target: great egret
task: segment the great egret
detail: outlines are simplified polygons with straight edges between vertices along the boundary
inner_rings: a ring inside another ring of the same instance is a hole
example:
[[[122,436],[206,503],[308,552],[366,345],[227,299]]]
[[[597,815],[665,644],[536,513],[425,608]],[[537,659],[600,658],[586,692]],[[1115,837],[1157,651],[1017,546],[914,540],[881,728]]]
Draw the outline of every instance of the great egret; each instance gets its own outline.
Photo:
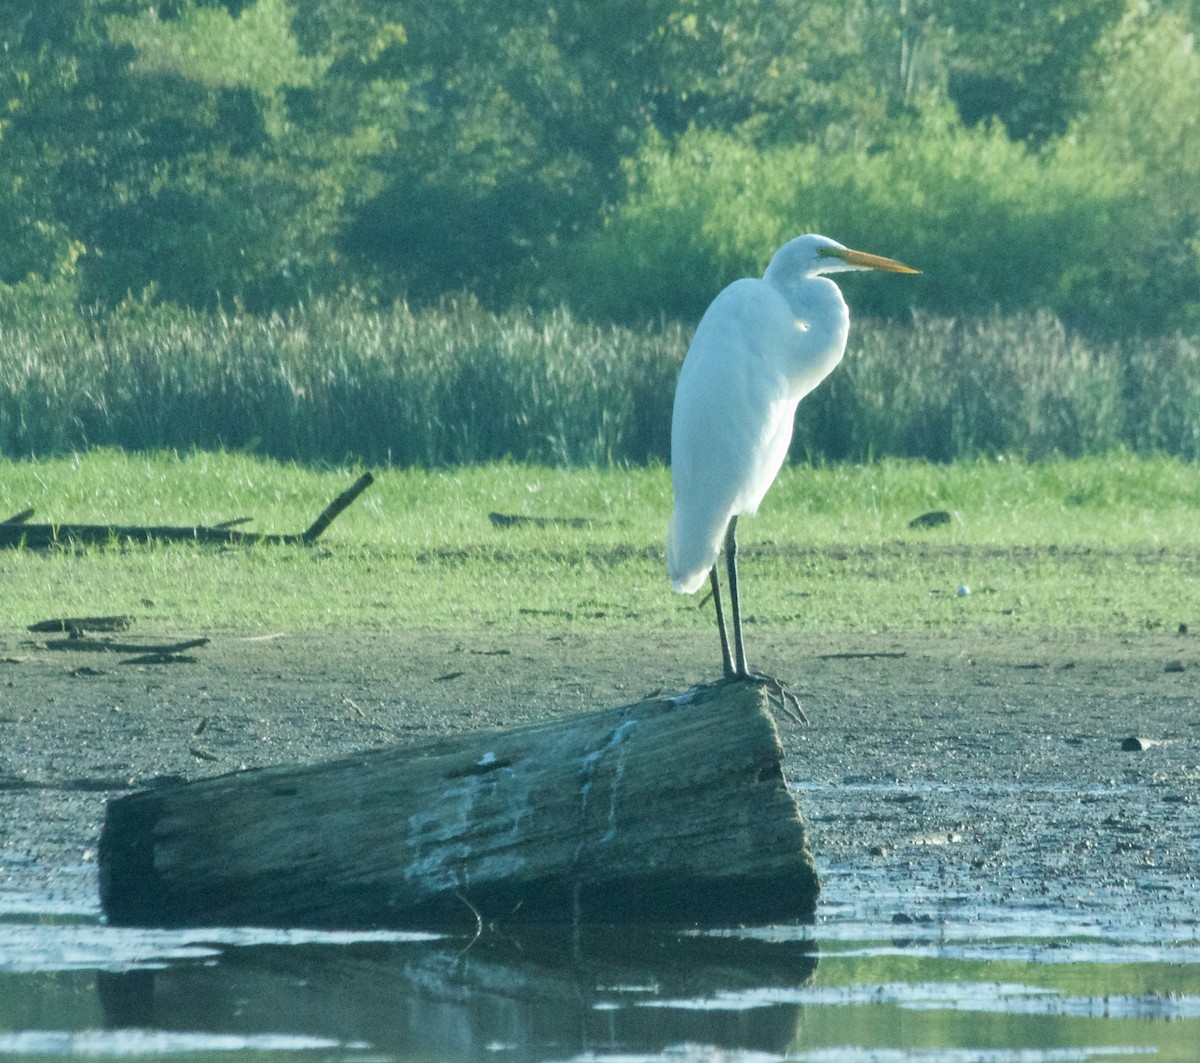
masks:
[[[792,704],[803,719],[798,702],[776,679],[750,671],[744,649],[736,566],[736,526],[739,515],[754,514],[787,455],[796,407],[842,360],[849,327],[849,311],[837,285],[822,274],[853,270],[919,271],[894,260],[852,250],[824,236],[810,234],[791,239],[774,254],[762,278],[737,279],[718,294],[701,319],[679,374],[672,417],[671,455],[674,507],[666,540],[669,577],[678,593],[693,593],[709,578],[716,612],[725,679],[756,679],[769,683],[785,705]],[[733,625],[733,650],[727,634],[717,563],[724,548]]]

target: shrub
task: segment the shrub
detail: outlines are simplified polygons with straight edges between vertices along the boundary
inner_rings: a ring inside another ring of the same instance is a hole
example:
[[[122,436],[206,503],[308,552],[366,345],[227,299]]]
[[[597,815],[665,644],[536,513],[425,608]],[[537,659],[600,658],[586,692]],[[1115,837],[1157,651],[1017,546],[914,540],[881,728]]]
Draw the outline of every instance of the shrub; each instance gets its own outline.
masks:
[[[823,232],[848,245],[900,258],[924,270],[923,276],[901,284],[847,281],[848,300],[859,313],[903,319],[911,308],[957,316],[1047,309],[1078,327],[1103,333],[1135,326],[1142,294],[1117,285],[1121,263],[1111,252],[1139,225],[1132,171],[1076,150],[1038,156],[995,129],[966,129],[933,116],[876,154],[822,151],[812,144],[760,149],[728,134],[692,131],[670,146],[657,136],[647,139],[630,174],[631,194],[603,228],[571,247],[547,284],[549,292],[587,315],[630,322],[652,320],[664,311],[694,321],[719,288],[738,276],[759,275],[777,246],[802,232]],[[1103,315],[1096,313],[1096,286],[1110,304]]]

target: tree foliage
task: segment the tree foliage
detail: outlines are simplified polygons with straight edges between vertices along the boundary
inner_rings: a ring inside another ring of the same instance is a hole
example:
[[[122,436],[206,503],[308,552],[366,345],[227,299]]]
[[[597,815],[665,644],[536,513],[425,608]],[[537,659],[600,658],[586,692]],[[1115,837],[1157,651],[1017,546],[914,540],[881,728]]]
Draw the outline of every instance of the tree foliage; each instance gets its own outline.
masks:
[[[918,284],[857,286],[855,305],[884,316],[917,307],[948,314],[1047,309],[1094,333],[1163,333],[1200,324],[1200,61],[1194,45],[1200,14],[1195,0],[810,0],[573,0],[487,4],[452,0],[6,0],[0,3],[0,238],[0,311],[33,313],[46,300],[114,306],[131,297],[202,309],[231,304],[264,311],[351,289],[427,302],[464,287],[492,306],[564,302],[589,315],[632,321],[695,314],[731,276],[760,272],[774,245],[808,228],[910,260],[927,271]]]

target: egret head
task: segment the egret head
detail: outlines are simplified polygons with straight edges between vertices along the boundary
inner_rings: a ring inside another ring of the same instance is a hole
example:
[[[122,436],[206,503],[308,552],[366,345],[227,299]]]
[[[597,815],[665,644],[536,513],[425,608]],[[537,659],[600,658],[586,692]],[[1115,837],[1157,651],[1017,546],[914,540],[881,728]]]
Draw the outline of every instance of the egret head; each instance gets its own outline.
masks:
[[[883,270],[902,273],[915,274],[920,271],[892,259],[850,249],[832,239],[816,234],[807,234],[788,241],[773,256],[763,277],[769,280],[791,280],[837,272],[856,270]]]

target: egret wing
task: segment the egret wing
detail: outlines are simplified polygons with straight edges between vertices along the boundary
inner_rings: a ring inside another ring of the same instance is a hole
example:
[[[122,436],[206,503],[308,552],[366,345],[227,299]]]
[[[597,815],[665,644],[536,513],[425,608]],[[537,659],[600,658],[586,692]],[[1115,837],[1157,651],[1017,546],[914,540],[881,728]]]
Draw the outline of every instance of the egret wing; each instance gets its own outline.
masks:
[[[760,280],[741,280],[729,286],[714,300],[699,325],[678,379],[672,423],[672,472],[675,506],[668,534],[668,568],[674,587],[687,594],[700,587],[718,556],[729,521],[735,515],[754,512],[784,460],[790,440],[796,400],[791,397],[783,367],[795,334],[795,321],[777,290]]]

